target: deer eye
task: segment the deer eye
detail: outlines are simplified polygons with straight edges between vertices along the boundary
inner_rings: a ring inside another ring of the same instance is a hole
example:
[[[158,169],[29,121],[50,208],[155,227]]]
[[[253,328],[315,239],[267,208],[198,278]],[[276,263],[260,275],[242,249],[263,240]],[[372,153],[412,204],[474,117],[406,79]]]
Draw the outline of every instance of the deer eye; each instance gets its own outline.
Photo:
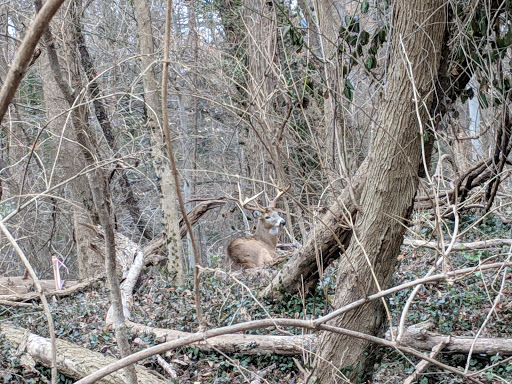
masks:
[[[271,219],[270,218],[270,216],[265,216],[265,220]]]

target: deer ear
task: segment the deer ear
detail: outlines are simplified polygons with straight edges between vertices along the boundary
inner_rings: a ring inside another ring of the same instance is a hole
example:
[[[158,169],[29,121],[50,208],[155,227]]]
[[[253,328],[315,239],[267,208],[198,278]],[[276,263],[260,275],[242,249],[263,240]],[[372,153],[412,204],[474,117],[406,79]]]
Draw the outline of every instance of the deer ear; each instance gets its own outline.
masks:
[[[262,213],[260,211],[256,210],[254,212],[253,210],[253,214],[252,212],[254,218],[259,219],[262,215]]]

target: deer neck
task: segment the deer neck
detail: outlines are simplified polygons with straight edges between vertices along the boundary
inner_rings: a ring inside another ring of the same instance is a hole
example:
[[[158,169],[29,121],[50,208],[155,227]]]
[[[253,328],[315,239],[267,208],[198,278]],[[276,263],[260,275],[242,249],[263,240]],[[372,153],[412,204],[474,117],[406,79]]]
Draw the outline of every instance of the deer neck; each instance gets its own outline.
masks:
[[[279,229],[275,227],[268,229],[263,226],[257,226],[254,236],[255,239],[263,242],[270,246],[274,249],[276,248],[279,234]]]

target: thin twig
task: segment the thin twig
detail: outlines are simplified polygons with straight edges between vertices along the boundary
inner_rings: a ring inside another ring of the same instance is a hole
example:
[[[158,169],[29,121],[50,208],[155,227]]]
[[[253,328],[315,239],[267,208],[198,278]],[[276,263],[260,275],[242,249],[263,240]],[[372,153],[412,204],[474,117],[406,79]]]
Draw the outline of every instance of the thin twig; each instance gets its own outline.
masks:
[[[443,251],[443,255],[438,259],[436,263],[427,273],[425,277],[432,275],[440,264],[447,258],[451,251],[456,240],[458,231],[459,223],[459,217],[457,213],[456,205],[452,205],[453,213],[455,217],[454,229],[451,241],[446,251]],[[415,297],[423,285],[420,284],[415,287],[409,297],[405,305],[401,316],[398,330],[397,341],[400,342],[403,336],[405,328],[405,323],[409,309]]]
[[[503,273],[500,289],[496,296],[492,306],[487,315],[485,320],[482,324],[474,338],[473,342],[469,351],[465,368],[464,372],[467,373],[469,369],[471,361],[473,350],[477,340],[481,333],[485,328],[497,306],[501,299],[507,278],[507,270],[508,269],[504,268]],[[512,254],[512,246],[509,255],[509,261]]]

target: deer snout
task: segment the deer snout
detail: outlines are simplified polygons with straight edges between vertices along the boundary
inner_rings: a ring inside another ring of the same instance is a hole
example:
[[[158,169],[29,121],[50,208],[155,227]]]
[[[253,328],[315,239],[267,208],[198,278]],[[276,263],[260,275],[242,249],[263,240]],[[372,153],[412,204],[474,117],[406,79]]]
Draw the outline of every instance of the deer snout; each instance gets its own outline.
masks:
[[[282,219],[279,224],[281,226],[285,226],[286,224],[286,220]]]

